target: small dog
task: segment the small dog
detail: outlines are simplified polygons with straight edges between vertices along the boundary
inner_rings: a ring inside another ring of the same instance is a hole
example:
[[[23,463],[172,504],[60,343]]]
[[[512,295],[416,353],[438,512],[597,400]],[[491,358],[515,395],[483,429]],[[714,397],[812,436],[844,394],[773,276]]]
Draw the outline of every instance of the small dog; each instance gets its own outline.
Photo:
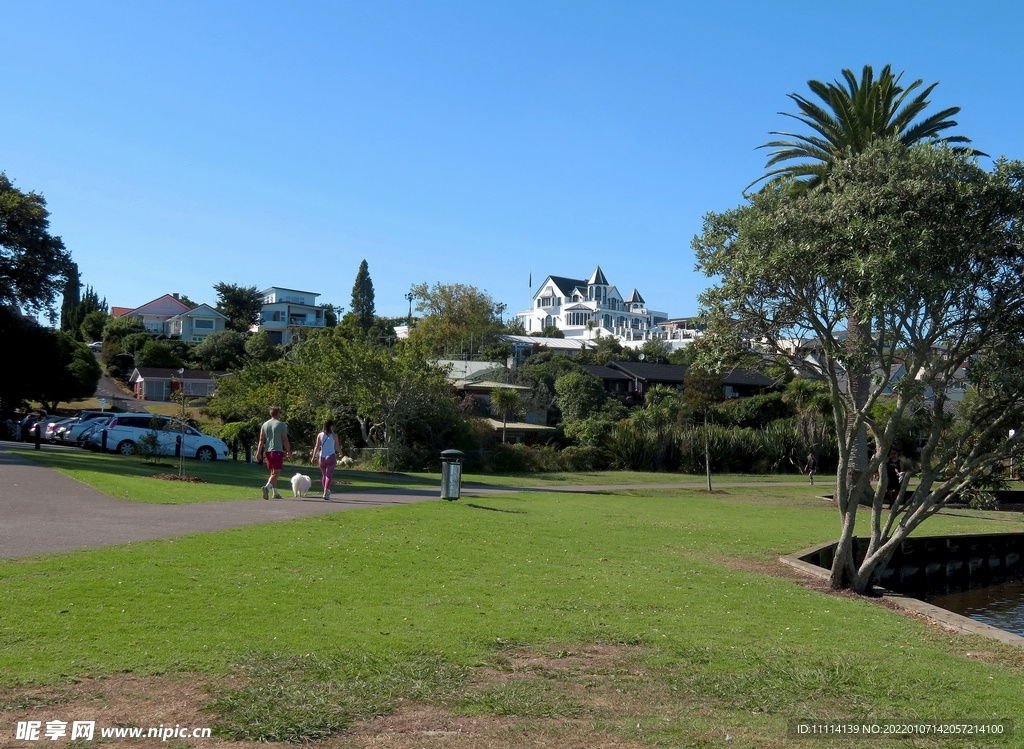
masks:
[[[294,497],[305,497],[306,493],[311,488],[311,480],[309,476],[297,472],[291,479],[291,483]]]
[[[344,456],[338,461],[340,465],[346,468],[351,467],[354,463],[353,459],[347,456]]]

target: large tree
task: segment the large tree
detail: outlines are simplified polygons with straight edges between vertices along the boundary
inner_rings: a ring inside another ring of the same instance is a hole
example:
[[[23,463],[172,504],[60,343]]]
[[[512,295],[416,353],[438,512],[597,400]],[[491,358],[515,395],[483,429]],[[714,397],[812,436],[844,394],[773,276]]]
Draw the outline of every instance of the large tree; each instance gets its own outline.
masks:
[[[472,286],[458,283],[450,284],[435,283],[432,287],[423,282],[412,287],[411,292],[416,300],[416,310],[423,314],[410,337],[436,355],[461,356],[472,356],[483,348],[494,344],[497,335],[503,331],[501,316],[505,305],[496,302],[484,291]]]
[[[754,340],[801,372],[827,383],[837,430],[839,455],[835,494],[841,528],[831,585],[865,591],[905,536],[1002,461],[1021,450],[1024,382],[1024,284],[1024,164],[1001,162],[988,174],[965,155],[944,147],[878,141],[863,154],[842,160],[818,189],[797,195],[783,188],[761,190],[736,210],[706,215],[703,234],[693,241],[700,269],[720,281],[701,297],[711,321],[708,339],[727,351]],[[898,502],[904,509],[884,515],[885,470],[873,491],[869,481],[914,410],[922,442],[919,486]],[[866,559],[855,566],[852,538],[860,496],[870,495],[870,536]],[[865,425],[872,433],[875,448],[863,471],[850,474],[857,438]],[[951,419],[956,376],[968,365],[973,393]],[[848,333],[853,319],[871,330],[851,344]],[[813,340],[816,357],[793,343]],[[874,409],[884,399],[890,407]]]
[[[33,192],[26,193],[14,187],[7,175],[0,171],[0,305],[16,306],[30,312],[45,311],[55,316],[54,303],[58,293],[62,291],[71,269],[71,259],[60,237],[49,234],[49,216],[43,196]]]
[[[216,307],[217,311],[228,317],[227,327],[238,332],[245,333],[254,325],[259,322],[263,301],[256,286],[244,286],[219,282],[212,287],[218,296]]]
[[[881,141],[896,141],[905,146],[927,141],[937,141],[948,145],[970,143],[964,135],[941,135],[958,124],[951,118],[960,111],[958,107],[950,107],[919,119],[930,103],[929,98],[937,82],[919,90],[923,83],[920,78],[904,88],[900,84],[903,73],[895,75],[887,64],[876,79],[872,66],[864,65],[859,81],[851,69],[842,70],[843,82],[808,81],[808,87],[821,101],[820,105],[798,93],[788,95],[799,106],[800,114],[782,113],[800,122],[813,132],[806,134],[778,131],[771,133],[790,139],[767,142],[761,148],[774,148],[766,165],[770,170],[754,183],[767,180],[767,189],[785,188],[797,192],[818,188],[837,164],[870,148]],[[861,320],[847,309],[847,343],[852,355],[872,334],[869,320]],[[853,447],[853,455],[848,465],[850,483],[856,484],[866,465],[868,448],[865,429],[861,428]],[[852,391],[860,407],[866,401],[869,382],[868,371],[850,370]],[[952,146],[958,152],[982,155],[963,146]],[[851,285],[847,296],[855,297],[858,289]],[[867,505],[871,500],[865,495],[858,500]],[[853,429],[852,421],[844,429]]]

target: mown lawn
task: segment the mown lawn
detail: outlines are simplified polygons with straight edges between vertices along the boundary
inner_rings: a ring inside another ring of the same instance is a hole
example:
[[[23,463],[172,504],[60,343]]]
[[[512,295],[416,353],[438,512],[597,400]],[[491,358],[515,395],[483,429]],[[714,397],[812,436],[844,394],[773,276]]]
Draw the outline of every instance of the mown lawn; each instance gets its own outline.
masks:
[[[331,734],[356,719],[393,710],[401,697],[431,703],[456,713],[584,722],[593,731],[660,746],[721,746],[728,731],[737,746],[823,745],[785,737],[786,720],[797,717],[939,719],[1011,718],[1024,713],[1020,684],[1024,658],[1016,649],[976,638],[957,637],[868,600],[827,594],[771,573],[775,557],[836,536],[836,510],[815,499],[812,487],[737,488],[716,496],[685,489],[563,495],[536,492],[357,511],[201,535],[0,563],[0,680],[9,688],[115,672],[242,674],[252,679],[243,688],[214,688],[220,730],[237,737],[301,740]],[[513,683],[480,685],[472,676],[481,663],[505,669],[510,652],[536,651],[559,657],[595,643],[632,648],[618,670],[562,679],[532,671]],[[925,526],[932,533],[992,531],[1006,525],[973,518],[936,517]],[[610,699],[592,700],[601,679],[616,679]],[[984,746],[989,742],[959,740],[927,746]]]

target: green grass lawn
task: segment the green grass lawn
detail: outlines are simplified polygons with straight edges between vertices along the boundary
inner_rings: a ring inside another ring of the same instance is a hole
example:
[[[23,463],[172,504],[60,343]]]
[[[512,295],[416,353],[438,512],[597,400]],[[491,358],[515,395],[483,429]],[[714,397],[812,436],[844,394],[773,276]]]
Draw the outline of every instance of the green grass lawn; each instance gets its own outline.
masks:
[[[837,535],[836,510],[814,499],[812,487],[770,486],[733,489],[719,496],[671,489],[574,495],[534,492],[364,510],[173,539],[0,562],[0,681],[7,686],[53,684],[96,674],[190,672],[249,675],[251,682],[239,688],[217,687],[214,715],[229,735],[274,739],[322,737],[356,717],[392,710],[399,698],[425,700],[461,713],[588,721],[589,729],[662,746],[723,746],[726,731],[736,738],[731,746],[821,746],[785,738],[785,721],[795,717],[957,719],[1018,716],[1024,712],[1021,651],[978,638],[960,638],[862,598],[827,595],[765,572],[776,557]],[[617,668],[562,678],[538,671],[520,674],[515,683],[475,684],[472,669],[486,662],[499,672],[522,649],[560,657],[593,642],[630,648]],[[928,533],[981,532],[1005,528],[980,518],[936,517],[925,525]],[[983,746],[961,740],[927,746]],[[587,700],[607,687],[607,700]]]
[[[185,459],[185,473],[204,479],[208,484],[186,483],[152,479],[153,475],[164,473],[177,474],[178,460],[172,456],[161,456],[153,463],[134,456],[92,453],[75,450],[35,450],[27,446],[9,449],[21,456],[55,469],[114,497],[132,501],[163,504],[185,504],[246,499],[260,499],[260,488],[269,475],[265,467],[233,460],[205,462],[192,459]],[[375,488],[440,487],[439,477],[336,470],[334,493]],[[312,477],[314,490],[319,484],[319,468],[315,465],[294,463],[285,464],[280,486],[283,492],[294,472],[300,471]]]

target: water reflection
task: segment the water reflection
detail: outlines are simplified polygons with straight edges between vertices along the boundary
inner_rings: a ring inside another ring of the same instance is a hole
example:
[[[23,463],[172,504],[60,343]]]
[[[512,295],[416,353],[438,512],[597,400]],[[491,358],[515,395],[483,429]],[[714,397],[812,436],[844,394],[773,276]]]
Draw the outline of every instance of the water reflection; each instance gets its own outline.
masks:
[[[1006,630],[1019,635],[1024,635],[1024,581],[1011,581],[946,595],[930,596],[926,598],[929,603],[980,622]]]

